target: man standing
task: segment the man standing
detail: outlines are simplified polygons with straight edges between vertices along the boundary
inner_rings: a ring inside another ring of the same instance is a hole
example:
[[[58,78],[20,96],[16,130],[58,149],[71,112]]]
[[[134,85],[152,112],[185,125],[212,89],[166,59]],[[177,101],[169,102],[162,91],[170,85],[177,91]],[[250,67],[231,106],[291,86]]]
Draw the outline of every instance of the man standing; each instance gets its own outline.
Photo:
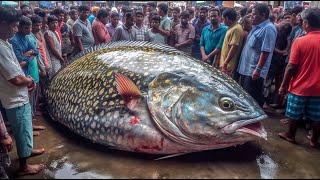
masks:
[[[279,133],[280,137],[290,142],[295,142],[295,136],[299,121],[301,121],[304,115],[312,121],[312,135],[310,139],[310,147],[317,147],[317,141],[320,135],[320,58],[320,48],[319,44],[320,40],[320,9],[315,8],[305,10],[300,14],[303,21],[303,28],[307,33],[307,35],[298,38],[293,42],[289,59],[289,63],[286,68],[284,79],[279,90],[279,95],[285,95],[286,91],[289,91],[287,104],[286,115],[290,120],[289,123],[289,128],[288,132]]]
[[[122,41],[120,40],[135,41],[136,39],[136,33],[135,29],[132,28],[134,24],[134,18],[131,12],[127,12],[125,15],[125,24],[122,25],[116,28],[114,35],[112,37],[112,41]]]
[[[237,67],[238,61],[239,56],[240,56],[243,39],[243,30],[241,25],[237,23],[237,12],[233,9],[226,9],[223,13],[224,24],[228,26],[228,30],[225,37],[222,48],[219,66],[222,71],[231,77],[233,77],[235,71]]]
[[[201,35],[203,28],[210,25],[210,21],[208,19],[207,21],[208,13],[208,8],[206,7],[201,7],[200,10],[200,14],[199,18],[198,18],[194,21],[193,25],[195,28],[195,38],[193,42],[192,49],[192,57],[193,57],[200,60],[201,59],[200,42]]]
[[[116,29],[119,25],[119,14],[116,12],[112,12],[110,18],[111,16],[111,22],[106,25],[108,31],[110,36],[111,36],[111,39]]]
[[[170,33],[171,33],[169,37],[168,38],[168,43],[169,45],[174,47],[176,42],[175,41],[176,34],[175,29],[175,28],[179,23],[180,25],[180,8],[178,7],[174,7],[172,11],[173,17],[172,21],[171,22],[171,29]]]
[[[157,30],[164,38],[166,43],[167,43],[167,39],[170,35],[171,20],[169,18],[167,14],[168,12],[168,5],[164,3],[160,3],[158,6],[158,14],[161,18],[160,26],[158,30]]]
[[[214,65],[214,60],[215,56],[219,54],[221,50],[224,39],[227,29],[227,27],[221,24],[220,23],[220,17],[221,15],[219,9],[212,8],[210,11],[211,26],[208,26],[203,29],[200,40],[200,47],[202,58],[203,61],[208,63],[212,65],[213,63]]]
[[[148,31],[147,27],[143,24],[144,16],[143,12],[141,11],[136,11],[135,14],[135,19],[136,17],[135,22],[136,22],[134,26],[132,27],[135,29],[136,33],[136,40],[139,41],[146,41],[146,36]]]
[[[73,26],[75,22],[78,18],[78,11],[75,9],[71,9],[69,13],[70,17],[67,22],[67,23],[70,27],[74,27]]]
[[[32,156],[42,154],[45,149],[38,150],[33,148],[32,121],[31,109],[28,96],[28,88],[31,89],[36,86],[31,77],[26,77],[20,66],[20,65],[14,53],[11,44],[7,41],[17,32],[19,19],[21,15],[15,9],[4,8],[0,7],[0,54],[1,58],[0,65],[0,100],[6,111],[6,114],[11,126],[16,143],[18,157],[19,157],[19,175],[36,174],[38,173],[45,167],[41,164],[33,165],[27,164],[27,159]]]
[[[106,43],[111,41],[111,38],[108,32],[106,27],[107,19],[109,15],[107,10],[105,9],[100,9],[98,13],[97,12],[97,17],[94,21],[92,26],[92,30],[95,41],[95,45],[96,44]]]
[[[255,5],[252,11],[252,21],[253,27],[247,38],[247,40],[242,51],[238,68],[238,71],[240,75],[240,84],[258,103],[261,107],[264,104],[263,87],[264,80],[268,73],[271,62],[272,55],[274,50],[277,35],[277,31],[274,25],[270,22],[269,17],[269,9],[267,5],[259,3]]]
[[[78,51],[80,52],[85,50],[89,48],[94,45],[94,37],[93,37],[91,24],[87,18],[90,13],[90,8],[87,6],[80,6],[79,9],[79,15],[80,13],[79,19],[77,19],[73,27],[73,33],[75,41],[76,51]]]
[[[180,16],[181,20],[181,23],[175,26],[176,37],[176,41],[175,48],[176,48],[190,55],[191,55],[191,46],[193,41],[195,37],[195,31],[194,27],[190,24],[189,23],[189,19],[190,17],[188,11],[183,11]]]

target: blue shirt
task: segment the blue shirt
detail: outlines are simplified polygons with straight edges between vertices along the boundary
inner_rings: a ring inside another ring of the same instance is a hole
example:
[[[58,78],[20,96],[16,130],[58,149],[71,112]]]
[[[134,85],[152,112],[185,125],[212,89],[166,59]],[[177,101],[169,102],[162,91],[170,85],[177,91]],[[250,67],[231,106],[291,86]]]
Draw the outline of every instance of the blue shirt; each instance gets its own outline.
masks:
[[[217,29],[213,30],[211,25],[209,25],[204,28],[201,34],[200,43],[200,47],[204,47],[205,52],[207,55],[211,53],[214,49],[221,49],[223,44],[224,38],[228,29],[226,26],[220,25]]]
[[[252,76],[253,72],[255,69],[259,61],[260,56],[262,52],[269,52],[269,54],[266,61],[264,66],[261,71],[260,76],[261,77],[265,79],[268,73],[271,62],[272,57],[275,46],[276,39],[277,35],[277,31],[275,27],[269,20],[265,20],[265,21],[253,27],[249,34],[247,38],[247,40],[242,51],[238,68],[238,71],[241,75]]]
[[[92,13],[88,18],[88,19],[90,22],[92,24],[95,18],[95,17]]]

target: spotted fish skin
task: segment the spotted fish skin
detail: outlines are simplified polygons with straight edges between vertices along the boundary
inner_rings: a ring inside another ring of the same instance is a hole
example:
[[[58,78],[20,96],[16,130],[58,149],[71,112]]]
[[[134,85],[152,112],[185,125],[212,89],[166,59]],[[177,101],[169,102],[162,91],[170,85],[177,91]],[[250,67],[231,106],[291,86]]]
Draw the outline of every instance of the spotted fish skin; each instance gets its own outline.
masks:
[[[200,63],[192,58],[174,49],[165,46],[148,43],[128,42],[118,42],[104,45],[78,56],[75,61],[63,69],[53,78],[47,91],[47,95],[49,110],[49,114],[53,120],[57,121],[62,124],[75,133],[97,143],[121,150],[157,154],[169,154],[190,152],[209,149],[213,147],[192,148],[188,146],[175,142],[164,134],[154,122],[147,107],[146,103],[142,103],[138,111],[133,111],[128,108],[124,99],[119,93],[117,89],[117,82],[115,77],[115,73],[119,73],[125,76],[133,82],[141,91],[143,95],[147,95],[149,86],[153,79],[163,72],[176,72],[186,74],[194,77],[201,82],[211,87],[219,88],[223,91],[226,86],[221,86],[221,80],[228,82],[228,86],[235,89],[239,88],[238,84],[218,71],[203,63]],[[234,144],[224,144],[222,143],[214,148],[220,148],[227,147]],[[241,91],[239,95],[245,97],[250,98],[246,93]]]

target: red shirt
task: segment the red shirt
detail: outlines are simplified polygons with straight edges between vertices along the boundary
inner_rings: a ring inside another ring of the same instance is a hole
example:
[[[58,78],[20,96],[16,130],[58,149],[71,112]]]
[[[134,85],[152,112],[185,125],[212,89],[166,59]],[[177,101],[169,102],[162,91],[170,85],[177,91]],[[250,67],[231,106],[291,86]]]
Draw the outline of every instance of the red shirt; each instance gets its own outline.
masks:
[[[320,96],[320,31],[313,31],[302,37],[296,39],[293,43],[291,50],[289,63],[293,64],[298,65],[297,73],[293,77],[290,82],[289,91],[294,94],[300,96]]]
[[[111,41],[111,36],[110,36],[108,31],[107,30],[106,26],[100,21],[96,19],[93,21],[92,28],[92,32],[94,37],[95,43],[95,44],[99,44],[109,42]]]

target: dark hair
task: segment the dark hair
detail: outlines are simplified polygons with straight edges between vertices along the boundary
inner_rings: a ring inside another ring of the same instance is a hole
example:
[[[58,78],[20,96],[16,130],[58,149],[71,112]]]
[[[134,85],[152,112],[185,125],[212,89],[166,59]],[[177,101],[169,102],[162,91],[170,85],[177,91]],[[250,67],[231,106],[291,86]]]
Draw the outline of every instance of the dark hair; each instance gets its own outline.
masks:
[[[225,10],[224,11],[222,16],[225,18],[227,18],[232,21],[233,21],[233,22],[237,20],[237,13],[233,8],[229,8]]]
[[[200,9],[200,11],[204,11],[208,12],[208,8],[204,6],[201,6]]]
[[[26,7],[29,7],[30,9],[30,6],[26,4],[22,4],[20,7],[20,11],[21,10]]]
[[[58,18],[56,16],[52,15],[51,14],[48,18],[47,22],[48,20],[47,24],[48,22],[48,24],[55,21],[58,21]]]
[[[188,11],[184,11],[180,14],[180,18],[188,18],[189,20],[190,15]]]
[[[140,10],[138,10],[135,12],[135,16],[140,15],[144,16],[144,13]]]
[[[158,6],[158,8],[166,14],[168,13],[168,5],[165,3],[160,3]]]
[[[38,15],[40,11],[41,13],[42,9],[40,8],[34,8],[33,12],[35,12],[33,13]]]
[[[274,15],[270,15],[269,18],[270,22],[274,23],[276,18]]]
[[[36,13],[36,9],[34,12],[35,14],[43,18],[48,14],[45,12],[45,10],[39,8],[39,9]]]
[[[313,28],[320,29],[320,9],[318,8],[310,8],[312,9],[307,9],[303,11],[302,10],[301,16],[302,20],[307,21],[310,26],[311,27]]]
[[[254,7],[254,9],[258,12],[259,12],[260,15],[263,15],[264,13],[264,18],[267,19],[269,18],[269,12],[270,12],[267,4],[261,3],[257,3]]]
[[[77,13],[77,10],[76,9],[72,9],[69,11],[69,15],[73,15]]]
[[[97,14],[97,17],[98,19],[108,17],[109,14],[107,10],[105,9],[100,9]]]
[[[132,11],[127,11],[125,14],[125,18],[132,18],[133,16]]]
[[[248,8],[247,7],[243,7],[240,11],[241,12],[239,12],[241,17],[243,17],[247,14]]]
[[[84,5],[80,5],[82,6],[79,6],[78,10],[79,12],[90,11],[90,10],[89,6]]]
[[[214,11],[218,12],[218,15],[221,16],[220,10],[216,8],[212,8],[208,11],[210,12]]]
[[[43,22],[43,18],[37,15],[33,15],[31,18],[32,24],[42,23]]]
[[[158,15],[153,15],[151,18],[151,20],[160,22],[161,21],[161,17]]]
[[[20,17],[22,16],[21,11],[19,11],[13,8],[9,7],[0,7],[0,22],[6,22],[7,24],[16,23],[14,22],[19,22]]]
[[[32,26],[32,22],[30,18],[26,16],[22,16],[20,19],[19,24],[20,27],[25,26]]]
[[[284,17],[288,15],[292,16],[290,15],[292,15],[292,11],[290,10],[288,10],[284,12],[283,17]]]
[[[301,6],[296,6],[291,10],[292,14],[293,14],[297,15],[303,11],[305,9]]]
[[[173,11],[178,11],[176,12],[180,13],[180,8],[179,7],[175,7],[174,6]]]
[[[148,1],[147,6],[152,6],[150,7],[156,8],[156,3],[154,2],[149,2]]]
[[[52,15],[59,16],[60,14],[64,14],[64,13],[63,9],[59,8],[54,9],[51,14]]]
[[[189,13],[190,14],[194,14],[195,12],[192,8],[188,8],[187,10]]]
[[[79,9],[75,6],[71,6],[70,8],[70,12],[72,10],[77,10]]]
[[[112,12],[111,14],[111,18],[118,17],[119,19],[119,13],[115,12]]]

